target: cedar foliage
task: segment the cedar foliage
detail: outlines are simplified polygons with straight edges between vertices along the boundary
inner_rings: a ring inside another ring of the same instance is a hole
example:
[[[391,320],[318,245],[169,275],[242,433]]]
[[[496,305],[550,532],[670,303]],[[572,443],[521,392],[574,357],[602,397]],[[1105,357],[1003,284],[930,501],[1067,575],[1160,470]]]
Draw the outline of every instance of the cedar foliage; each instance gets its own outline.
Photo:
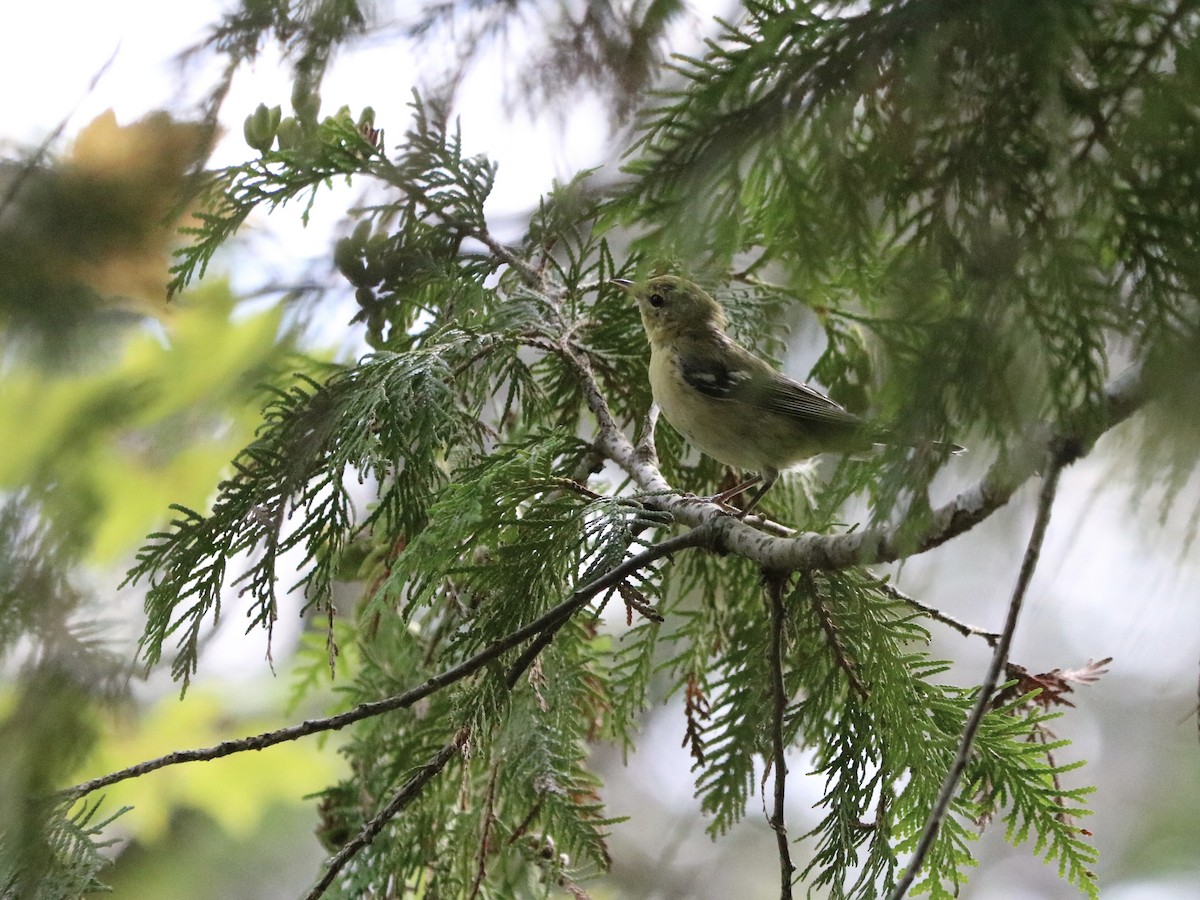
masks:
[[[146,587],[145,663],[168,657],[183,687],[201,662],[200,641],[230,588],[246,593],[265,639],[292,578],[329,632],[320,654],[334,668],[347,707],[400,693],[477,655],[679,527],[675,507],[612,452],[611,428],[635,438],[649,406],[644,341],[634,307],[607,281],[670,268],[703,280],[728,305],[739,340],[775,354],[779,314],[802,307],[827,340],[814,374],[835,396],[914,439],[959,440],[989,460],[1019,446],[1037,422],[1094,434],[1118,360],[1137,360],[1175,405],[1195,400],[1198,292],[1200,19],[1193,3],[915,0],[865,4],[750,1],[698,51],[649,66],[680,3],[590,4],[582,23],[546,14],[547,59],[570,60],[570,81],[599,77],[636,116],[622,178],[604,183],[588,172],[539,199],[522,238],[507,246],[493,238],[485,212],[496,166],[467,152],[442,96],[416,93],[405,134],[381,136],[369,111],[317,117],[320,77],[332,47],[366,25],[354,2],[246,3],[214,32],[214,46],[238,64],[270,37],[285,42],[297,59],[295,115],[269,134],[259,158],[206,175],[197,189],[205,210],[175,268],[176,290],[190,283],[254,210],[290,209],[336,177],[374,184],[382,199],[362,210],[332,256],[356,297],[369,355],[318,380],[306,375],[273,386],[256,439],[241,452],[207,512],[185,508],[144,546],[127,580]],[[321,833],[333,852],[360,831],[419,767],[464,733],[460,753],[342,870],[327,896],[522,896],[573,891],[608,867],[608,819],[587,754],[597,740],[636,747],[640,716],[658,697],[683,693],[699,803],[716,838],[753,809],[775,727],[789,746],[811,749],[826,790],[800,879],[831,897],[882,897],[895,882],[950,764],[974,689],[945,683],[946,664],[924,650],[935,621],[862,566],[789,573],[784,622],[764,616],[762,576],[751,559],[694,548],[648,564],[557,621],[545,641],[524,642],[413,706],[353,726],[344,750],[354,776],[320,797]],[[1095,855],[1077,818],[1087,812],[1062,743],[1044,743],[1046,710],[1026,696],[994,705],[918,885],[935,897],[951,897],[965,880],[977,824],[995,819],[1091,897]],[[869,500],[874,522],[919,532],[929,522],[928,484],[945,459],[893,450],[775,490],[764,504],[771,517],[810,532],[839,535],[854,501]],[[715,491],[724,474],[662,425],[657,432],[662,475],[678,490]],[[420,38],[457,15],[479,43],[533,3],[438,5],[410,28]],[[1194,469],[1197,446],[1180,439],[1143,480],[1184,480]],[[774,722],[769,693],[771,628],[781,627],[786,709]],[[335,581],[359,584],[356,608],[334,605]],[[278,571],[279,554],[301,549],[298,574]],[[347,486],[369,484],[374,500],[360,509]],[[230,585],[225,564],[236,555],[251,562]]]

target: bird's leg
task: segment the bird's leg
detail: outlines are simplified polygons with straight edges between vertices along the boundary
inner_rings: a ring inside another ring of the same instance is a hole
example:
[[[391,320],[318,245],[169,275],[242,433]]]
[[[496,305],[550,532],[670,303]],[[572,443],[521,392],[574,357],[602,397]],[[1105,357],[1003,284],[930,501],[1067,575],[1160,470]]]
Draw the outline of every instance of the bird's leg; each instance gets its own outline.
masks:
[[[778,471],[771,469],[767,469],[759,476],[752,481],[747,483],[746,488],[761,480],[762,484],[748,503],[738,514],[738,518],[743,518],[750,513],[766,493],[773,486],[779,475]]]
[[[718,505],[729,505],[729,501],[739,496],[763,480],[761,475],[756,475],[751,478],[713,496],[708,500]]]
[[[761,482],[761,486],[755,493],[746,506],[736,512],[737,518],[742,518],[753,509],[765,494],[773,485],[778,477],[779,471],[768,469],[763,472],[710,498],[710,502],[723,506],[730,506],[729,501],[739,496]]]

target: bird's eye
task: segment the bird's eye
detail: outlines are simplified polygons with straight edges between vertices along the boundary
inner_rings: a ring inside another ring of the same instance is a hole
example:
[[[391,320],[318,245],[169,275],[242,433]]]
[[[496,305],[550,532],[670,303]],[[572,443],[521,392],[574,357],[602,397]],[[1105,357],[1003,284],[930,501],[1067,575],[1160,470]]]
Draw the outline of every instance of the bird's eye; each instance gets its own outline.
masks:
[[[663,295],[659,293],[653,293],[647,298],[650,305],[656,308],[659,308],[663,306],[665,302]]]

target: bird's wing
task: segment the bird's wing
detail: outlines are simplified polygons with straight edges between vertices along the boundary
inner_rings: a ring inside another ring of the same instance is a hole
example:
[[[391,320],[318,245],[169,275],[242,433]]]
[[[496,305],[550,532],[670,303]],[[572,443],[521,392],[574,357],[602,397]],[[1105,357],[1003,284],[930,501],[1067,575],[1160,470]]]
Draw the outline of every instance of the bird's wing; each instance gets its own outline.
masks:
[[[822,393],[800,382],[776,372],[766,364],[746,352],[746,359],[731,354],[705,357],[685,355],[679,357],[680,375],[689,386],[714,399],[734,401],[809,422],[819,422],[837,426],[862,426],[862,420]]]
[[[682,378],[690,387],[714,399],[727,400],[741,399],[754,374],[746,369],[733,366],[723,359],[713,356],[704,357],[681,354],[678,358],[679,371]]]

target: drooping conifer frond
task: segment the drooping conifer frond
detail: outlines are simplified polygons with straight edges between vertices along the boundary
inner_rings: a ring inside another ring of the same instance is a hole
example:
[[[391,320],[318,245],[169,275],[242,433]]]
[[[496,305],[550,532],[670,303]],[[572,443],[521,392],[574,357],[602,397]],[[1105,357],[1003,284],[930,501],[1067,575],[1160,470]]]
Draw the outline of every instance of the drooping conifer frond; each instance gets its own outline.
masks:
[[[251,598],[251,625],[271,626],[277,616],[280,591],[303,585],[309,603],[325,609],[336,568],[357,523],[348,487],[349,479],[371,477],[386,486],[366,524],[378,522],[389,533],[410,533],[422,527],[426,506],[444,478],[441,466],[445,454],[479,446],[484,434],[477,419],[459,407],[447,365],[452,343],[434,349],[400,354],[382,353],[336,375],[322,385],[306,379],[276,394],[266,407],[258,438],[234,462],[235,475],[223,482],[209,516],[181,507],[170,531],[154,535],[128,576],[132,583],[144,578],[152,582],[147,597],[148,627],[144,641],[146,660],[152,664],[161,657],[164,641],[178,632],[178,653],[172,670],[185,681],[195,669],[202,626],[220,614],[222,592],[230,583]],[[293,549],[302,550],[301,576],[294,585],[280,584],[279,556]],[[246,571],[227,579],[228,563],[244,554],[250,556]]]
[[[883,406],[917,434],[938,433],[938,421],[968,422],[1001,438],[1031,420],[1097,403],[1111,354],[1130,340],[1141,348],[1185,334],[1196,319],[1192,241],[1195,209],[1175,210],[1153,185],[1188,185],[1178,138],[1195,130],[1195,118],[1155,101],[1194,79],[1195,23],[1182,4],[1090,5],[1038,2],[1023,9],[1019,28],[1007,3],[970,8],[954,2],[906,2],[854,7],[752,1],[744,21],[729,25],[704,56],[677,59],[680,85],[664,102],[647,109],[633,202],[658,233],[724,260],[753,249],[753,267],[782,266],[797,294],[824,293],[823,314],[854,316],[886,349]],[[1129,205],[1136,195],[1166,217],[1159,227]],[[1150,134],[1158,161],[1140,160],[1142,143]]]

